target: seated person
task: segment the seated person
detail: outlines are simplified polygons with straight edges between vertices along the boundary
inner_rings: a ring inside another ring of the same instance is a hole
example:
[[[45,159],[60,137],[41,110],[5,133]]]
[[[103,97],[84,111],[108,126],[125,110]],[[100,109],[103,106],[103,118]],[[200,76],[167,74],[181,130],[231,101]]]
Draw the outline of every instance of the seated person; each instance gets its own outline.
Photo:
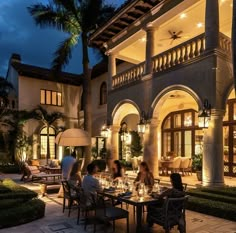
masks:
[[[123,169],[119,160],[115,160],[113,163],[112,170],[112,177],[114,181],[118,181],[120,179],[124,177],[124,169]]]
[[[77,187],[81,186],[82,182],[82,180],[80,174],[80,169],[81,163],[80,161],[76,161],[73,165],[70,173],[69,179],[68,181],[71,186],[76,188]]]
[[[163,199],[165,197],[183,197],[185,195],[184,188],[182,183],[182,179],[179,173],[172,173],[170,176],[170,180],[172,187],[170,188],[168,188],[164,191],[163,191],[159,197],[161,199]]]
[[[150,171],[148,166],[146,162],[144,162],[144,161],[140,163],[140,164],[139,172],[134,182],[137,184],[143,183],[151,189],[152,189],[152,188],[154,184],[154,178],[152,172]]]
[[[93,196],[96,196],[96,194],[98,191],[102,191],[102,187],[100,186],[99,181],[96,177],[95,179],[95,175],[97,172],[98,168],[94,163],[90,163],[87,167],[87,175],[84,176],[82,183],[82,187],[86,196],[87,196],[87,201],[86,205],[90,206],[93,202]]]
[[[170,180],[172,187],[170,188],[166,188],[165,191],[162,192],[159,197],[160,201],[158,204],[154,205],[148,205],[147,212],[148,210],[147,216],[147,220],[148,220],[150,212],[157,211],[157,209],[162,207],[164,202],[164,199],[168,197],[171,198],[176,198],[185,196],[184,188],[183,186],[181,177],[179,173],[172,173],[170,176]]]

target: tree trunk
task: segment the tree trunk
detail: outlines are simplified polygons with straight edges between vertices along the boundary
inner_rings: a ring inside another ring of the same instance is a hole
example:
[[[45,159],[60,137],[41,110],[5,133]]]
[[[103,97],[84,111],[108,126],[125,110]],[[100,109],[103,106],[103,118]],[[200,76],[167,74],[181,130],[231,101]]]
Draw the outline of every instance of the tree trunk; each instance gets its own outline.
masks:
[[[49,124],[47,124],[46,128],[47,126],[47,152],[46,159],[48,165],[48,161],[50,158],[50,146],[49,142],[50,144],[49,135]]]
[[[232,28],[232,37],[231,35],[232,39],[231,41],[232,51],[232,57],[233,69],[234,85],[234,89],[236,94],[236,3],[234,0],[233,2],[233,11]]]
[[[88,133],[90,138],[91,138],[92,130],[92,115],[91,108],[92,110],[91,103],[91,73],[89,69],[88,47],[88,41],[87,34],[88,33],[84,32],[81,34],[82,38],[83,60],[83,72],[84,76],[83,83],[83,97],[84,117],[84,128]],[[85,147],[85,164],[84,168],[86,169],[87,165],[90,163],[91,159],[91,145]]]

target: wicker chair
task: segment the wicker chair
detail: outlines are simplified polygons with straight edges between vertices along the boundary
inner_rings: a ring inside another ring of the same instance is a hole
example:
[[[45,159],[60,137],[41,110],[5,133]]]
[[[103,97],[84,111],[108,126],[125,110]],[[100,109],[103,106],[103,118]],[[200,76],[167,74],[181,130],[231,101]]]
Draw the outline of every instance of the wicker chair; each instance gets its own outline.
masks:
[[[185,207],[188,197],[189,196],[184,196],[186,197],[174,198],[167,198],[164,203],[162,208],[156,208],[150,212],[149,211],[147,219],[149,226],[151,226],[155,223],[162,226],[164,228],[165,232],[165,233],[169,233],[172,228],[177,225],[180,233],[186,233],[186,226],[185,211]]]

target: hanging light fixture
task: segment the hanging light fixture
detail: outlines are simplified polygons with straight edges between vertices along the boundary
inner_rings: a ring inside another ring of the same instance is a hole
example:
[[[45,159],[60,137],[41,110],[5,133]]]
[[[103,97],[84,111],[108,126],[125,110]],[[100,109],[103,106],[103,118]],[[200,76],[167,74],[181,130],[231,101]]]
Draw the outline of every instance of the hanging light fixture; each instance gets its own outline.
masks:
[[[100,133],[102,137],[107,138],[109,133],[109,131],[106,124],[104,124],[101,129],[101,132]]]
[[[201,128],[207,128],[209,127],[209,123],[211,114],[211,106],[206,98],[204,101],[203,108],[200,112],[198,116],[198,126]]]
[[[145,113],[143,110],[141,116],[140,121],[137,125],[137,129],[138,133],[140,133],[144,134],[146,129],[146,122],[147,120],[145,118]]]

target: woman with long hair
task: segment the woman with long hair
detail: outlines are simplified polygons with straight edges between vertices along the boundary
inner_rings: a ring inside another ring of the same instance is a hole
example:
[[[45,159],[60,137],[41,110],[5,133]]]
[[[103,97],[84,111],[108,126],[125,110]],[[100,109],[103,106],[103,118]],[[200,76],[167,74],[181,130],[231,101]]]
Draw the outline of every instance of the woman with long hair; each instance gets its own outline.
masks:
[[[114,181],[124,177],[124,170],[119,160],[114,160],[112,168],[112,177]]]
[[[137,183],[143,183],[147,186],[149,186],[149,188],[152,188],[154,184],[154,179],[153,175],[148,166],[146,162],[142,161],[144,162],[141,162],[139,168],[139,172],[134,182]]]

